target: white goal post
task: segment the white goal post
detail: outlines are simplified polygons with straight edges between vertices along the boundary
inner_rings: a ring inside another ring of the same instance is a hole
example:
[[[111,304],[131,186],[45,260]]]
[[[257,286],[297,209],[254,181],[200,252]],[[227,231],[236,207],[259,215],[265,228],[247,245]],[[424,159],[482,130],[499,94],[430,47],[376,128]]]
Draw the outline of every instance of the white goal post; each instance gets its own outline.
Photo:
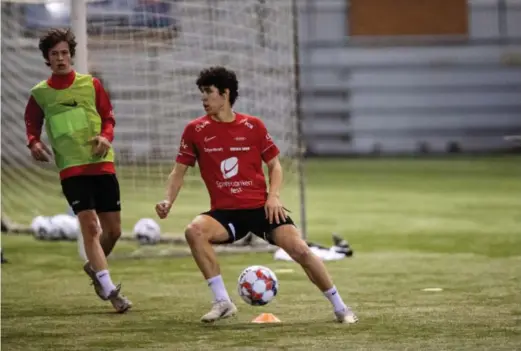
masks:
[[[285,174],[283,200],[305,236],[307,232],[302,161],[303,149],[299,116],[297,16],[297,0],[169,0],[163,1],[119,0],[115,1],[77,0],[72,1],[8,0],[2,3],[2,215],[26,226],[35,215],[52,215],[65,212],[67,206],[59,188],[59,181],[55,167],[34,162],[25,144],[24,108],[32,86],[49,75],[38,47],[38,35],[51,25],[38,17],[44,10],[48,12],[46,19],[60,24],[64,13],[68,16],[77,41],[75,68],[78,72],[90,72],[102,79],[110,94],[116,118],[116,134],[114,142],[118,172],[122,189],[122,214],[124,229],[129,230],[139,218],[153,217],[153,204],[162,198],[167,177],[175,157],[183,128],[188,121],[203,114],[195,81],[200,70],[211,65],[223,65],[236,71],[239,79],[239,98],[234,109],[261,117],[281,150]],[[197,170],[189,173],[173,218],[164,224],[164,231],[179,233],[188,218],[208,209],[209,204]],[[27,5],[40,6],[39,10],[27,9]]]

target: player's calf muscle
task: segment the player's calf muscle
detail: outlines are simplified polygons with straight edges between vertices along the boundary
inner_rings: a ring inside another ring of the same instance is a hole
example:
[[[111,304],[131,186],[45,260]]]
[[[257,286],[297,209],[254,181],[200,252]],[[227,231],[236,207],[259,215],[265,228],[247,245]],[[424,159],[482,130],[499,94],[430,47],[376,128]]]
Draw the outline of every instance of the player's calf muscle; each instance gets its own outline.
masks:
[[[185,230],[185,236],[192,252],[192,255],[197,265],[205,278],[208,279],[220,274],[220,270],[215,253],[209,240],[208,235],[204,235],[209,231],[205,231],[201,225],[197,223],[190,223]]]
[[[309,278],[321,291],[325,291],[333,287],[333,283],[323,262],[318,257],[313,254],[306,243],[300,236],[296,228],[292,226],[282,226],[275,229],[273,233],[275,244],[280,247],[285,251],[302,267]]]
[[[90,210],[88,211],[83,211],[78,214],[86,254],[91,266],[97,272],[108,268],[104,253],[101,247],[100,242],[101,229],[98,224],[96,215],[94,211]]]
[[[121,226],[120,211],[116,212],[103,212],[98,214],[102,230],[102,233],[100,239],[100,243],[105,254],[106,257],[111,253],[116,243],[119,239],[121,235]]]

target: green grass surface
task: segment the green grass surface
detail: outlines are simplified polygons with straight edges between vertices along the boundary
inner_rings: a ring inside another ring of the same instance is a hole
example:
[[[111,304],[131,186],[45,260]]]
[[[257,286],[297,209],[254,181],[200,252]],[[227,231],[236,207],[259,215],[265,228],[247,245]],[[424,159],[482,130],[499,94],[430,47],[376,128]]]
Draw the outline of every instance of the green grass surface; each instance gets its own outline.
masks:
[[[329,304],[293,262],[275,262],[270,254],[252,254],[221,257],[221,265],[227,286],[240,311],[237,318],[202,326],[198,321],[210,306],[211,294],[191,258],[132,260],[110,260],[113,279],[123,282],[124,291],[136,305],[128,315],[117,315],[95,296],[82,272],[75,243],[38,242],[30,237],[2,236],[2,246],[10,263],[2,266],[2,350],[319,350],[518,350],[521,346],[521,157],[506,156],[489,158],[350,160],[313,160],[306,164],[306,187],[309,236],[314,241],[329,245],[331,232],[336,232],[348,239],[355,250],[354,258],[327,264],[343,297],[358,313],[361,323],[352,326],[334,324]],[[278,274],[281,288],[274,302],[262,308],[246,306],[235,293],[236,278],[242,269],[250,264],[264,264],[275,270],[292,268],[295,272]],[[163,183],[144,184],[142,178],[122,173],[127,226],[135,215],[143,213],[153,214],[153,205],[162,194]],[[161,224],[171,232],[179,232],[206,200],[204,188],[194,179],[187,187],[171,217]],[[17,186],[19,198],[30,199],[31,195],[24,192],[24,181],[13,177],[2,177],[2,195]],[[274,312],[282,321],[282,325],[256,325],[248,323],[261,312]],[[134,243],[120,242],[115,253],[124,253],[137,249]],[[422,288],[443,287],[441,292],[422,292]],[[10,208],[22,202],[8,198]]]

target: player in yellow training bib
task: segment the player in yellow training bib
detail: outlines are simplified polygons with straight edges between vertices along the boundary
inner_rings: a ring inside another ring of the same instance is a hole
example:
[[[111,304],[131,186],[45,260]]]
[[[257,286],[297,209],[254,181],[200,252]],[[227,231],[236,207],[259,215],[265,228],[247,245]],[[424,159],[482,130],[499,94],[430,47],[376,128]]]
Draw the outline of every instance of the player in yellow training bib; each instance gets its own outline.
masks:
[[[92,280],[96,293],[101,299],[110,301],[118,313],[126,312],[132,305],[130,301],[120,293],[120,285],[116,286],[111,279],[106,258],[110,253],[121,235],[120,198],[120,191],[114,164],[114,153],[111,143],[113,139],[115,121],[109,97],[99,80],[89,75],[76,73],[72,67],[72,59],[75,53],[76,42],[73,34],[70,30],[52,29],[40,39],[39,47],[47,65],[53,70],[51,77],[35,85],[32,89],[25,113],[26,131],[31,154],[36,161],[49,162],[51,158],[51,151],[40,139],[43,124],[52,148],[55,163],[59,170],[63,194],[79,220],[85,250],[88,260],[84,265],[84,270]]]

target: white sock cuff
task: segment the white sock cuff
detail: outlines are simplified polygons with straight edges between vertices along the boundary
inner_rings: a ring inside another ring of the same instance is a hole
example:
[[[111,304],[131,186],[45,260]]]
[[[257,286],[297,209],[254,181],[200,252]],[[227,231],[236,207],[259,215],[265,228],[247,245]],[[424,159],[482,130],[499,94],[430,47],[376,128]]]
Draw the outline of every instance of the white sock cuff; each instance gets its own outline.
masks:
[[[333,287],[331,289],[324,291],[324,295],[327,296],[331,296],[335,293],[339,291],[336,290],[336,286],[333,285]]]
[[[103,271],[96,272],[96,277],[99,279],[105,275],[109,274],[109,271],[107,270],[101,270]]]
[[[216,282],[223,281],[222,277],[221,275],[217,275],[217,276],[207,279],[208,284],[210,285]]]

